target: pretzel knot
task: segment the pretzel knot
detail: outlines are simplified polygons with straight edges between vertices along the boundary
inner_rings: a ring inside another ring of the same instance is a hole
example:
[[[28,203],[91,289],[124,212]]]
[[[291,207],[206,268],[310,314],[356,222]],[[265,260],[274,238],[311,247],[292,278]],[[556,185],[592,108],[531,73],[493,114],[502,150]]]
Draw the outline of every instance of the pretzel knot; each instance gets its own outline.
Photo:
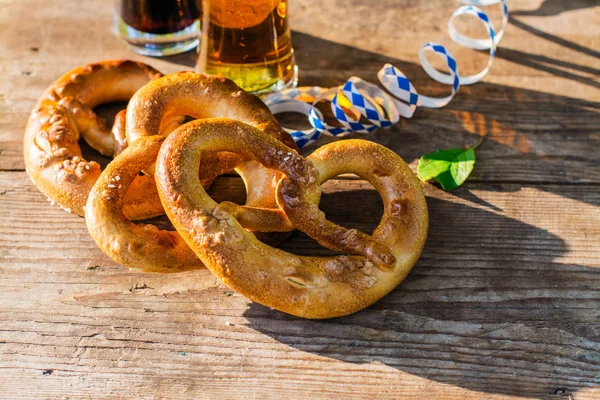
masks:
[[[304,318],[329,318],[353,313],[370,305],[388,293],[402,281],[416,262],[425,243],[428,224],[427,206],[420,185],[410,169],[399,156],[382,146],[362,140],[349,140],[325,145],[307,158],[301,157],[274,138],[251,126],[235,120],[217,118],[193,121],[180,127],[167,138],[160,150],[156,165],[156,179],[160,198],[168,216],[181,236],[209,269],[228,286],[258,303]],[[293,224],[326,247],[351,254],[331,257],[307,257],[297,256],[264,244],[243,228],[240,222],[251,223],[265,217],[265,209],[238,206],[227,203],[218,204],[206,193],[196,173],[203,158],[222,151],[235,153],[284,174],[277,188],[277,201]],[[384,200],[384,213],[381,221],[371,236],[341,227],[327,220],[318,208],[322,182],[345,172],[354,173],[372,183]]]

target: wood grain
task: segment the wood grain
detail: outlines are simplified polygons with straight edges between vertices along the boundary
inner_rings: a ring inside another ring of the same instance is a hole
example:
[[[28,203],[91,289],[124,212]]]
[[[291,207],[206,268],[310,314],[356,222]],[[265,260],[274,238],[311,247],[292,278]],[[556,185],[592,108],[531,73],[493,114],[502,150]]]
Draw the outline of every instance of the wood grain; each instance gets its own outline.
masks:
[[[94,245],[82,219],[52,206],[31,184],[23,170],[21,140],[27,116],[43,89],[71,67],[103,59],[130,58],[147,62],[167,73],[194,67],[194,53],[160,59],[135,56],[109,34],[111,3],[99,0],[77,1],[0,0],[0,236],[0,398],[263,399],[600,399],[600,162],[597,154],[600,142],[600,12],[594,0],[511,0],[511,21],[490,74],[478,85],[463,87],[448,108],[418,111],[414,119],[368,137],[398,152],[414,168],[420,155],[441,148],[473,144],[485,136],[473,174],[463,188],[447,193],[425,183],[432,226],[423,256],[401,287],[368,309],[348,317],[318,322],[301,320],[255,304],[225,288],[207,270],[170,275],[144,274],[117,266]],[[439,96],[449,92],[447,87],[433,83],[418,66],[417,51],[427,40],[449,44],[463,73],[471,73],[485,65],[486,55],[452,46],[443,27],[457,4],[446,0],[417,1],[401,0],[291,0],[290,9],[301,84],[333,86],[355,75],[374,82],[377,70],[388,61],[405,71],[421,93]],[[383,210],[380,198],[369,184],[346,175],[326,183],[321,206],[330,220],[369,232],[375,227]],[[241,201],[245,195],[239,177],[220,177],[210,190],[215,199]],[[296,254],[332,254],[298,231],[280,247]],[[167,219],[153,221],[168,228]]]
[[[600,232],[599,193],[594,186],[560,188],[575,201],[548,194],[558,188],[531,189],[520,185],[476,185],[448,194],[427,185],[432,229],[426,250],[414,271],[397,290],[367,310],[345,318],[319,322],[303,321],[254,304],[225,288],[207,270],[175,275],[144,274],[120,268],[94,246],[82,219],[51,206],[19,172],[0,173],[0,219],[7,223],[0,236],[2,267],[0,278],[0,344],[4,371],[0,383],[10,393],[26,385],[33,395],[49,395],[49,387],[60,389],[73,384],[93,397],[107,393],[104,385],[119,391],[121,380],[128,383],[128,396],[144,397],[151,386],[155,397],[184,398],[200,389],[209,396],[241,397],[250,384],[256,398],[301,398],[322,397],[369,398],[386,381],[384,394],[392,398],[404,396],[422,385],[424,398],[477,398],[477,391],[509,395],[543,398],[564,387],[571,393],[600,384],[600,293],[600,252],[596,239]],[[366,182],[353,179],[328,182],[321,207],[333,221],[348,221],[348,212],[354,212],[353,226],[368,231],[376,224],[383,208],[375,191]],[[217,199],[240,201],[244,194],[241,179],[221,177],[211,190]],[[297,233],[281,247],[299,254],[319,254],[313,241]],[[354,204],[351,210],[339,204]]]

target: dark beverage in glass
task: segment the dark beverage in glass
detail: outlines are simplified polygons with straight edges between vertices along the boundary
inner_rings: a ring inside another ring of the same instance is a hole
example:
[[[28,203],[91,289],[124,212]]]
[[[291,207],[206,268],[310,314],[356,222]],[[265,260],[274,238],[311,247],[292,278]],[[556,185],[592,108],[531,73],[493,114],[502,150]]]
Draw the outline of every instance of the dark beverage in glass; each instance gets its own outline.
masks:
[[[123,40],[127,46],[138,53],[153,56],[162,56],[180,53],[191,49],[197,46],[199,38],[199,17],[200,13],[198,0],[116,0],[113,27],[117,36]]]

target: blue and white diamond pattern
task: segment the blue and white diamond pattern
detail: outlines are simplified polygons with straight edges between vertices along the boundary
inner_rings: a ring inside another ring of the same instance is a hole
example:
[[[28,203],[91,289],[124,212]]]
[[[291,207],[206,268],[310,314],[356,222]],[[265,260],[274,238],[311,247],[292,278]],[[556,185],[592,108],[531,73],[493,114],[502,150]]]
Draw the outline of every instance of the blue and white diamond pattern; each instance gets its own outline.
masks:
[[[375,106],[376,102],[373,98],[380,94],[375,87],[364,85],[365,82],[356,77],[352,77],[342,86],[341,93],[349,100],[353,107],[357,111],[375,126],[381,128],[387,128],[392,125],[391,121]]]
[[[462,85],[469,85],[477,82],[485,76],[491,67],[496,51],[496,46],[502,37],[508,22],[508,11],[507,0],[460,0],[465,5],[458,8],[452,15],[448,23],[449,34],[453,41],[460,45],[479,50],[489,50],[488,65],[476,75],[460,76],[456,60],[444,46],[436,43],[428,43],[419,50],[419,59],[424,70],[433,80],[452,86],[452,93],[443,99],[419,95],[409,79],[395,66],[387,64],[376,74],[387,91],[353,76],[342,86],[328,89],[317,87],[301,87],[288,89],[266,96],[264,100],[274,114],[281,112],[297,112],[307,116],[313,129],[295,130],[287,129],[300,148],[307,146],[317,141],[321,134],[336,136],[345,136],[354,132],[369,133],[378,128],[387,128],[398,122],[400,116],[408,119],[412,117],[419,107],[434,108],[443,107],[449,103]],[[454,27],[454,20],[461,15],[471,15],[481,22],[488,33],[489,39],[476,39],[465,36]],[[502,11],[502,26],[496,33],[488,16],[477,6],[488,6],[500,3]],[[330,101],[337,125],[327,124],[323,115],[315,106],[321,101]],[[429,52],[443,58],[450,73],[442,73],[433,67],[426,56]],[[351,115],[345,111],[340,104],[341,95],[348,100]],[[366,123],[360,122],[361,116],[370,122]],[[312,103],[301,101],[307,99],[314,99]]]

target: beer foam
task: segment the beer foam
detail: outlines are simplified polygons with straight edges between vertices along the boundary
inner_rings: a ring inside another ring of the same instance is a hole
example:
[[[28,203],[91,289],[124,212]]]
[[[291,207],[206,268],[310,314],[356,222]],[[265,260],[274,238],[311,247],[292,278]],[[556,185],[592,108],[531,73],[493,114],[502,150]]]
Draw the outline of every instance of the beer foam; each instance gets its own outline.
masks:
[[[232,5],[232,0],[211,0],[203,2],[203,7],[208,7],[210,10],[210,22],[223,28],[238,29],[243,29],[252,27],[260,24],[277,8],[280,16],[284,18],[286,14],[281,15],[278,8],[280,0],[253,0],[235,1]],[[287,9],[286,2],[280,1],[285,4]]]

